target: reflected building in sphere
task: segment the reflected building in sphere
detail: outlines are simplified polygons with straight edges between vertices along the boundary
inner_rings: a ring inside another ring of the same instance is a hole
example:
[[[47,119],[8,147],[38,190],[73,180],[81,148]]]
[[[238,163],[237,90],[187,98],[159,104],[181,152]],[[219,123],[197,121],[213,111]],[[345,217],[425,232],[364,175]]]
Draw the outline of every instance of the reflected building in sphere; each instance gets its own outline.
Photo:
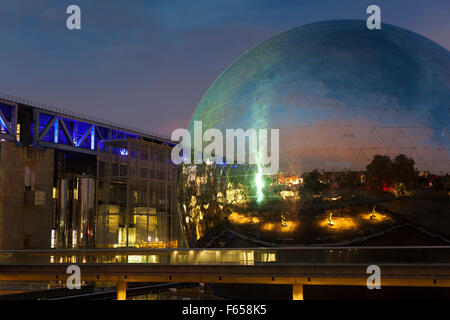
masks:
[[[226,230],[236,230],[246,224],[249,230],[239,230],[246,234],[253,233],[260,243],[285,243],[286,237],[281,237],[286,224],[296,228],[288,232],[291,243],[314,242],[317,237],[297,241],[293,233],[301,233],[308,215],[326,217],[329,226],[334,223],[332,211],[344,219],[344,208],[355,207],[356,199],[360,200],[358,212],[366,212],[379,202],[380,196],[362,196],[363,191],[368,189],[365,172],[368,165],[376,155],[388,156],[392,160],[401,154],[412,160],[419,176],[428,178],[412,187],[428,183],[430,176],[447,177],[450,167],[449,151],[450,93],[450,54],[448,50],[428,39],[410,31],[383,23],[381,30],[368,30],[365,21],[344,20],[315,23],[295,28],[272,37],[244,53],[217,78],[202,98],[191,119],[190,128],[192,132],[194,121],[202,121],[204,131],[210,128],[221,129],[225,138],[225,129],[271,128],[280,130],[280,170],[278,175],[266,177],[261,186],[255,186],[255,167],[234,164],[185,166],[183,170],[184,182],[180,208],[191,245],[208,238],[211,231],[226,223]],[[265,197],[263,203],[255,203],[256,189],[262,189]],[[361,232],[358,220],[342,224]],[[385,192],[394,189],[393,182],[386,181]],[[268,242],[262,238],[265,231],[272,232]],[[352,204],[341,202],[347,197]],[[313,201],[321,202],[312,208]],[[304,180],[316,179],[312,184]],[[310,186],[315,183],[320,185],[316,188]]]

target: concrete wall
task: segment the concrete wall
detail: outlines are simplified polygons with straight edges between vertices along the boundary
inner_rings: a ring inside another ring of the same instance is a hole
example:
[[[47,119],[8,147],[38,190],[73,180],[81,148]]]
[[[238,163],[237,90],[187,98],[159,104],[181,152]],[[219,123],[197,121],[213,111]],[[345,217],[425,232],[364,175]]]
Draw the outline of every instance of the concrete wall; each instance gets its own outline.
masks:
[[[28,249],[50,249],[50,236],[52,224],[52,218],[53,204],[52,195],[54,171],[54,149],[42,150],[20,147],[10,142],[1,142],[0,150],[0,249],[22,249],[24,245],[24,239],[29,239]],[[25,194],[25,180],[30,181],[31,191],[45,191],[45,205],[36,205],[31,201],[25,201],[26,198],[33,199],[34,192]],[[24,178],[27,172],[28,179]]]

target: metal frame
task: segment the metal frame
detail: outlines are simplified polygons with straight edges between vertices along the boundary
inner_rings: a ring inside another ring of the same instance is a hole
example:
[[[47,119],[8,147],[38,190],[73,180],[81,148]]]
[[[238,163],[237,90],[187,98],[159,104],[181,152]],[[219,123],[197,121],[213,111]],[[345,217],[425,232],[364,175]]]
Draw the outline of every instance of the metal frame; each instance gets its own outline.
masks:
[[[10,119],[8,120],[3,111],[0,107],[0,137],[5,140],[12,141],[16,141],[17,120],[18,108],[17,103],[11,102],[0,98],[0,102],[10,108],[9,113],[10,111]]]
[[[10,113],[11,119],[6,118],[0,107],[0,130],[3,129],[4,133],[0,133],[2,139],[10,141],[16,141],[16,130],[18,121],[18,108],[22,105],[31,107],[33,111],[32,147],[44,147],[85,153],[95,155],[100,141],[105,140],[134,138],[135,139],[141,139],[161,144],[174,145],[170,138],[165,136],[155,134],[151,131],[138,129],[117,123],[50,106],[32,101],[0,93],[0,102],[11,107]],[[56,134],[52,137],[48,136],[49,131],[53,132],[57,130]],[[61,134],[65,136],[65,142],[60,141]],[[48,121],[44,120],[42,116],[50,117]],[[91,143],[85,144],[87,139],[91,139]]]

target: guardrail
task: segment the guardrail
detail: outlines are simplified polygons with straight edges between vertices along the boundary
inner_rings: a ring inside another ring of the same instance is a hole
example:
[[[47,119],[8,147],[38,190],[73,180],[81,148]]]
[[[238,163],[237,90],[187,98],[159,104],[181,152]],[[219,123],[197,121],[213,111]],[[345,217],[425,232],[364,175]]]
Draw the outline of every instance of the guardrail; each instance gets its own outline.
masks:
[[[247,248],[231,249],[227,248],[213,249],[105,249],[67,250],[18,250],[0,251],[0,265],[44,265],[76,263],[87,264],[163,264],[206,265],[324,265],[328,264],[337,265],[398,264],[415,265],[448,264],[450,268],[450,246],[437,246],[433,247],[323,247]]]

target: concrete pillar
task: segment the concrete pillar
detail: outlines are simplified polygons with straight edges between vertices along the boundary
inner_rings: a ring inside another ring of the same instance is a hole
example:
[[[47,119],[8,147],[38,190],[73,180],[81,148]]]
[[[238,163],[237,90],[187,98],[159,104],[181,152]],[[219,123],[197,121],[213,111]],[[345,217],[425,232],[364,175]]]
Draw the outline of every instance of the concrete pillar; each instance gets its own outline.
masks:
[[[118,282],[117,283],[117,300],[126,300],[126,293],[127,285],[126,281],[120,281]]]
[[[303,295],[303,284],[294,284],[293,286],[292,284],[293,290],[293,300],[304,300]]]

